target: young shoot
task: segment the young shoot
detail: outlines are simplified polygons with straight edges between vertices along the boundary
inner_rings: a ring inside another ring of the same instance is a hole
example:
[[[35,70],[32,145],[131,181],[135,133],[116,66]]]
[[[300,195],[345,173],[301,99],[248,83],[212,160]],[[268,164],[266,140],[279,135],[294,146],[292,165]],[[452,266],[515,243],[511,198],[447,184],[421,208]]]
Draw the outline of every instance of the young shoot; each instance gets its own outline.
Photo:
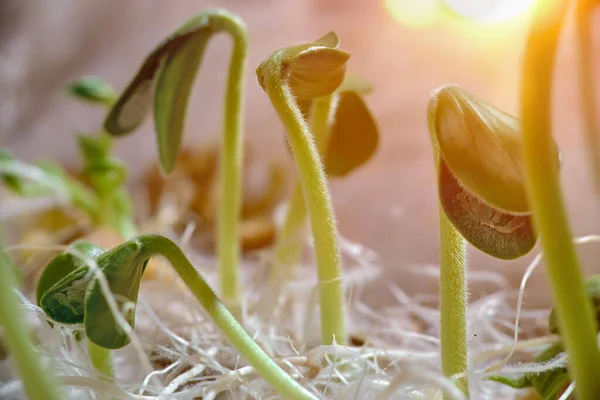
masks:
[[[37,289],[38,304],[52,320],[65,324],[83,324],[88,341],[100,349],[119,349],[130,343],[130,336],[122,327],[113,312],[109,300],[115,301],[120,312],[131,329],[134,329],[137,298],[142,276],[151,257],[161,256],[166,258],[224,335],[256,371],[283,397],[293,399],[317,399],[286,373],[257,345],[220,300],[179,248],[167,238],[156,235],[142,235],[107,251],[85,242],[77,242],[72,245],[74,250],[92,259],[107,281],[112,297],[107,299],[97,274],[90,270],[89,260],[82,260],[69,253],[64,253],[55,258],[44,271]]]
[[[331,32],[315,42],[293,46],[278,50],[260,64],[256,71],[260,85],[267,94],[284,125],[292,152],[296,163],[314,239],[319,287],[321,319],[321,340],[326,345],[334,343],[346,344],[345,307],[341,259],[338,243],[337,229],[324,169],[313,136],[302,115],[297,100],[311,100],[332,94],[343,82],[349,54],[337,49],[339,41],[335,33]]]
[[[522,156],[522,139],[519,120],[497,109],[456,86],[444,86],[435,92],[428,106],[428,121],[437,170],[440,207],[441,244],[440,279],[442,366],[443,373],[449,376],[466,372],[468,367],[466,329],[467,287],[465,276],[467,265],[463,238],[480,250],[494,257],[502,259],[512,259],[522,256],[531,250],[536,241],[526,197]],[[469,388],[465,377],[458,380],[458,384],[465,392]]]
[[[497,375],[490,376],[485,378],[516,388],[534,387],[539,396],[544,399],[557,399],[569,386],[572,383],[567,368],[562,367],[547,371],[540,374],[527,374],[519,376],[515,378]],[[594,275],[585,280],[584,285],[586,294],[595,312],[597,331],[600,323],[600,275]],[[541,363],[549,361],[565,350],[562,343],[558,343],[546,349],[536,356],[536,361]],[[548,324],[551,333],[560,335],[560,328],[559,328],[555,309],[553,309],[549,317]]]
[[[379,138],[377,125],[363,98],[364,94],[370,92],[370,86],[363,81],[356,78],[347,77],[341,86],[331,95],[318,98],[312,101],[312,111],[310,119],[310,125],[316,145],[328,177],[344,177],[366,163],[374,154],[377,149]],[[302,184],[298,180],[294,185],[283,226],[277,241],[277,245],[274,252],[275,256],[276,269],[293,278],[296,273],[296,266],[304,246],[304,228],[306,217],[306,209],[302,193]]]
[[[184,24],[150,53],[132,80],[116,102],[105,122],[105,131],[114,136],[125,135],[138,127],[148,113],[154,98],[154,120],[161,166],[166,173],[173,171],[180,148],[188,101],[194,79],[202,61],[207,44],[214,34],[226,32],[233,38],[233,45],[225,101],[224,129],[221,150],[221,173],[217,250],[219,263],[221,291],[224,301],[234,309],[239,309],[239,256],[238,223],[240,211],[242,140],[242,126],[244,83],[247,49],[247,35],[245,23],[237,16],[225,10],[209,10],[194,17]]]
[[[2,330],[2,341],[7,347],[12,356],[16,368],[22,380],[25,394],[29,400],[58,400],[62,397],[54,379],[44,366],[42,361],[29,340],[30,334],[23,308],[16,293],[17,287],[17,281],[14,268],[3,248],[0,239],[0,326]]]
[[[560,33],[571,2],[567,0],[556,0],[551,2],[538,1],[534,12],[525,50],[521,91],[521,112],[523,135],[523,149],[527,192],[527,196],[533,212],[536,230],[539,234],[544,253],[546,270],[548,274],[562,340],[568,354],[570,376],[574,382],[577,397],[583,399],[600,399],[600,380],[596,374],[600,369],[600,352],[598,347],[594,314],[584,289],[583,276],[573,242],[559,181],[552,130],[552,96],[555,58]]]

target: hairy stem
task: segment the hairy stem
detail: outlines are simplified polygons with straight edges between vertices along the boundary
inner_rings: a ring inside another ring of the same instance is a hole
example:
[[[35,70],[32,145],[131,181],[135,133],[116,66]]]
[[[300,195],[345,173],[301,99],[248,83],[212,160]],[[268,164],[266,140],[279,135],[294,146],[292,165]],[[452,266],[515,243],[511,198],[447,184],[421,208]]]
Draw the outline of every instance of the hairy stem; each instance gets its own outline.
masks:
[[[223,333],[233,346],[279,394],[285,398],[296,400],[317,400],[314,396],[295,381],[286,373],[257,345],[220,300],[178,247],[169,239],[156,235],[144,235],[137,239],[152,253],[159,254],[167,258],[175,270]]]
[[[286,276],[292,279],[297,276],[297,266],[303,249],[305,244],[304,229],[306,222],[306,208],[303,196],[301,182],[297,181],[294,185],[285,220],[275,251],[275,258],[277,266],[277,270],[284,270]],[[333,96],[330,95],[314,100],[312,107],[311,128],[318,151],[322,157],[326,150],[327,137],[328,131],[328,120],[332,104]]]
[[[0,246],[0,325],[2,329],[2,339],[13,356],[16,367],[23,382],[23,386],[28,399],[33,400],[57,400],[61,399],[60,393],[54,381],[48,372],[43,366],[29,339],[29,334],[26,319],[21,305],[15,292],[17,287],[14,267]]]
[[[225,105],[225,124],[221,150],[220,179],[220,196],[217,227],[218,234],[217,251],[219,262],[221,293],[224,302],[236,311],[239,307],[239,267],[240,251],[239,247],[238,230],[241,202],[242,132],[244,85],[245,70],[247,54],[247,35],[245,26],[241,20],[224,18],[222,22],[233,39],[234,44],[230,63]]]
[[[466,247],[464,238],[457,232],[440,205],[440,303],[441,325],[441,345],[442,373],[447,376],[451,376],[462,373],[466,374],[455,381],[458,387],[468,394],[468,379],[466,375],[468,366],[467,333],[467,300],[468,294],[466,276]]]
[[[574,246],[560,187],[555,145],[551,133],[551,101],[553,70],[557,43],[569,4],[569,0],[538,1],[526,48],[523,79],[521,90],[521,110],[528,196],[545,255],[547,272],[549,276],[562,338],[569,356],[569,372],[576,385],[577,397],[583,399],[600,399],[600,380],[597,375],[600,368],[600,354],[596,340],[596,326],[590,302],[584,291],[583,278]]]
[[[107,377],[114,377],[114,370],[113,366],[112,361],[111,351],[99,346],[88,340],[88,354],[92,363],[96,370],[102,374]]]
[[[596,116],[597,108],[594,93],[593,64],[592,51],[591,24],[592,13],[596,3],[595,1],[585,0],[578,0],[576,9],[578,45],[579,45],[579,64],[580,68],[579,79],[581,95],[585,138],[587,142],[587,147],[594,185],[597,191],[597,195],[600,196],[600,128]]]
[[[345,321],[345,303],[342,276],[341,256],[339,251],[337,230],[325,173],[310,130],[305,122],[288,85],[281,78],[281,66],[276,64],[270,66],[273,70],[265,77],[265,89],[274,107],[287,130],[289,142],[296,162],[314,238],[319,285],[321,320],[321,336],[323,344],[330,344],[334,341],[344,345],[347,341]]]
[[[466,393],[468,393],[468,378],[466,374],[468,367],[467,329],[467,312],[468,290],[466,277],[467,267],[465,240],[452,224],[446,215],[441,203],[439,203],[440,227],[440,291],[441,347],[442,371],[444,375],[449,376],[463,373],[464,375],[456,380],[457,386]],[[435,130],[435,104],[430,102],[428,108],[428,123],[434,158],[437,173],[439,174],[440,162],[441,157],[438,144],[434,134]]]

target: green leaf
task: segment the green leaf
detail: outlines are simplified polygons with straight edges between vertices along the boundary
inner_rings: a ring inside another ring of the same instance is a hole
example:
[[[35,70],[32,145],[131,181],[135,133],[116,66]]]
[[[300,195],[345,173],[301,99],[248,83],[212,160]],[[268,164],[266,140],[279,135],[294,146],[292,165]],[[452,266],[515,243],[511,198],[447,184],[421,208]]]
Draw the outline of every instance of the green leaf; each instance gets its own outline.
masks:
[[[135,312],[139,288],[142,276],[149,259],[148,255],[144,251],[139,241],[131,240],[106,252],[98,258],[98,263],[105,275],[117,303],[121,308],[129,302],[134,306],[123,314],[127,322],[133,329],[135,325]],[[88,339],[99,346],[109,349],[116,349],[121,348],[129,344],[130,340],[126,333],[121,329],[114,317],[101,290],[97,279],[93,279],[86,294],[84,324]]]
[[[205,48],[210,38],[210,30],[204,29],[208,34],[199,34],[180,48],[177,52],[173,52],[167,56],[161,73],[156,86],[156,92],[154,100],[155,125],[161,166],[165,172],[171,172],[175,165],[181,142],[189,97],[194,80],[200,64],[203,58]]]
[[[85,279],[89,269],[86,263],[80,258],[70,253],[62,253],[50,262],[40,277],[36,290],[37,303],[52,320],[66,324],[78,324],[83,323],[85,293],[89,283],[89,279]],[[88,258],[94,259],[103,253],[104,249],[84,241],[78,241],[69,246],[76,252]]]
[[[485,377],[485,381],[486,380],[494,381],[506,385],[516,389],[521,389],[534,386],[533,385],[530,379],[527,375],[524,375],[516,377],[511,377],[496,375],[491,376]]]
[[[533,386],[540,397],[544,400],[557,400],[570,383],[567,368],[557,368],[538,374],[525,374],[514,378],[505,376],[495,375],[487,377],[484,379],[494,381],[512,387],[516,389],[520,389]],[[540,363],[550,361],[563,351],[559,343],[548,348],[536,356],[536,361]]]
[[[83,100],[94,103],[101,103],[107,105],[111,105],[114,101],[116,97],[116,93],[112,86],[100,78],[93,76],[86,76],[77,80],[70,85],[69,86],[69,92],[73,95]]]
[[[592,303],[593,309],[595,316],[597,327],[596,326],[597,332],[600,331],[600,275],[592,275],[594,276],[587,277],[584,281],[584,288],[587,295]],[[549,328],[550,332],[556,334],[560,334],[556,313],[555,309],[553,308],[549,317]]]
[[[224,10],[210,10],[189,20],[151,53],[145,61],[140,70],[119,99],[105,122],[105,128],[111,135],[122,135],[134,130],[142,121],[149,110],[152,96],[154,93],[154,106],[155,126],[161,166],[166,173],[171,172],[174,167],[180,147],[190,92],[207,44],[214,34],[224,31],[228,31],[233,34],[245,34],[245,25],[239,17]]]
[[[154,85],[165,57],[175,51],[196,36],[197,30],[205,26],[207,19],[203,14],[191,20],[171,35],[151,52],[146,58],[137,73],[113,106],[104,124],[106,131],[112,135],[117,136],[125,135],[138,127],[149,112],[151,104]]]
[[[344,176],[365,163],[373,156],[378,146],[379,138],[378,128],[374,118],[367,107],[359,93],[352,91],[344,91],[339,94],[339,100],[327,140],[326,152],[324,156],[324,162],[327,174],[331,176]]]

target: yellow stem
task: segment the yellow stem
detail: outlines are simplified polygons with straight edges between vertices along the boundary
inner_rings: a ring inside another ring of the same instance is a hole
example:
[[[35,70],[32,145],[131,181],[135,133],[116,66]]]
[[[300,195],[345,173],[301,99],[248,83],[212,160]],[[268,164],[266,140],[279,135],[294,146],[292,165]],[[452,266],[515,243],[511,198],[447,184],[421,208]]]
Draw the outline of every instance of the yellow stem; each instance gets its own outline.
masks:
[[[294,186],[288,206],[284,224],[279,236],[275,252],[276,270],[283,272],[286,277],[292,279],[297,276],[297,265],[301,256],[305,243],[304,229],[306,221],[306,208],[303,196],[301,183],[297,180]],[[311,128],[316,145],[322,158],[326,150],[328,130],[328,121],[333,99],[331,95],[314,100],[312,105]]]
[[[341,258],[338,245],[337,229],[325,174],[315,142],[309,128],[304,120],[288,85],[282,79],[281,66],[274,62],[270,67],[272,69],[265,78],[265,88],[274,107],[286,128],[290,145],[296,162],[314,238],[319,286],[321,314],[321,335],[323,344],[331,344],[335,338],[336,343],[344,344],[347,342],[345,322],[345,302],[342,277]]]
[[[239,288],[239,267],[240,257],[239,230],[239,222],[241,203],[242,134],[243,99],[244,93],[245,70],[247,55],[247,35],[245,26],[241,20],[224,18],[222,22],[233,39],[234,45],[230,62],[225,104],[225,125],[221,150],[220,171],[220,193],[217,228],[218,235],[217,248],[219,263],[221,294],[224,303],[230,307],[236,315],[239,314],[240,301]]]

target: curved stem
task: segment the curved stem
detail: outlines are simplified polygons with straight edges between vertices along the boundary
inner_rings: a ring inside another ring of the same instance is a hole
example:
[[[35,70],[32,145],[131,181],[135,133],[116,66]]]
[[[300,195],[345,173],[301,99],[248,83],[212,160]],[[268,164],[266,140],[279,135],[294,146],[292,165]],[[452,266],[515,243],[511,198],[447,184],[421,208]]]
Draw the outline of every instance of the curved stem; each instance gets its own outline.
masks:
[[[271,70],[265,77],[265,89],[276,111],[283,122],[288,134],[288,138],[297,165],[299,178],[303,191],[314,239],[319,284],[321,319],[321,335],[323,344],[331,344],[334,340],[338,343],[345,344],[347,340],[345,322],[345,303],[342,276],[341,259],[339,250],[336,224],[325,174],[316,145],[313,140],[310,130],[305,122],[288,85],[279,78],[283,76],[280,70],[281,66],[275,63],[270,66]]]
[[[468,366],[467,331],[467,300],[468,294],[466,276],[466,247],[464,239],[449,221],[440,203],[440,291],[441,343],[442,373],[449,377],[461,373],[466,374],[459,378],[455,382],[460,389],[468,394],[468,379],[466,375]]]
[[[156,235],[143,235],[138,238],[145,248],[154,253],[166,257],[200,303],[233,346],[280,395],[293,400],[317,400],[314,396],[295,381],[286,373],[257,345],[220,300],[178,247],[169,239]]]
[[[597,108],[594,93],[594,89],[592,47],[591,28],[590,24],[593,10],[596,2],[588,0],[578,0],[576,9],[578,45],[579,45],[579,64],[580,68],[579,79],[581,95],[585,138],[587,142],[587,149],[592,172],[593,183],[597,191],[597,195],[600,196],[600,128],[596,116],[596,112]]]
[[[234,312],[239,309],[239,262],[240,256],[238,228],[241,204],[242,131],[244,84],[245,70],[247,54],[247,35],[245,25],[241,20],[225,17],[221,22],[226,30],[231,34],[234,44],[230,63],[225,105],[225,124],[221,152],[221,170],[219,213],[217,230],[218,232],[217,251],[219,262],[221,293],[224,302],[234,309]]]
[[[88,340],[88,354],[93,365],[97,371],[104,375],[108,377],[114,377],[114,370],[113,366],[112,361],[111,351],[99,346]]]
[[[14,358],[16,367],[23,382],[24,389],[28,399],[33,400],[57,400],[61,399],[60,393],[54,381],[42,363],[28,338],[29,334],[21,305],[15,293],[16,287],[16,279],[13,267],[8,257],[0,246],[0,326],[2,326],[2,338]]]
[[[297,265],[306,241],[303,234],[306,218],[306,208],[303,196],[301,183],[298,180],[294,185],[285,220],[275,251],[275,258],[277,266],[277,270],[285,270],[285,275],[292,279],[297,276]],[[317,148],[322,158],[326,150],[328,130],[328,120],[334,96],[330,95],[314,100],[312,107],[311,128]]]
[[[584,399],[600,399],[600,380],[597,376],[600,366],[600,354],[596,340],[596,327],[590,302],[584,291],[583,278],[574,246],[560,187],[555,145],[551,133],[551,101],[553,70],[556,48],[562,25],[569,6],[569,0],[556,0],[550,4],[546,1],[538,1],[533,23],[527,43],[521,92],[521,110],[528,195],[544,252],[562,338],[569,356],[569,373],[576,383],[577,397]]]

